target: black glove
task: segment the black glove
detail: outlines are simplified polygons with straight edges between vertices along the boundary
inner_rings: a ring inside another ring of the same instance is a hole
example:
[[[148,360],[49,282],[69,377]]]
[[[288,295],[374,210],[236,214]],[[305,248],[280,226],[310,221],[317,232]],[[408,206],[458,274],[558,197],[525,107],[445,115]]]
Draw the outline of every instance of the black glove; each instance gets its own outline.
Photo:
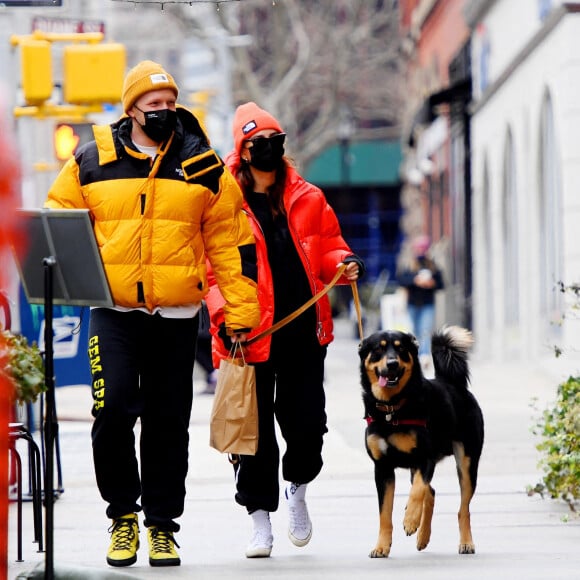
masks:
[[[222,323],[219,328],[218,333],[219,338],[221,339],[223,343],[225,348],[229,351],[232,348],[233,344],[231,340],[231,338],[227,333],[225,325],[225,323]]]
[[[354,254],[348,256],[341,261],[345,264],[348,264],[354,262],[359,266],[359,270],[358,277],[359,281],[366,273],[366,267],[363,261],[360,257]]]
[[[225,323],[221,323],[218,332],[219,337],[222,341],[225,347],[228,351],[232,349],[233,343],[231,337],[228,333],[226,328]],[[244,333],[249,333],[251,329],[249,328],[243,328],[241,329],[237,329],[233,334]]]

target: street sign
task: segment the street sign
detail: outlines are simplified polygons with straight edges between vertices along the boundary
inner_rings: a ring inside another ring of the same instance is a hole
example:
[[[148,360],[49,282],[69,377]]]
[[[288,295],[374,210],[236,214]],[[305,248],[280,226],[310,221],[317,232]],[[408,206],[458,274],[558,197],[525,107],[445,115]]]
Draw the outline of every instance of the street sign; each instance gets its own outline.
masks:
[[[68,18],[36,17],[32,19],[32,31],[39,31],[47,33],[58,33],[62,34],[79,33],[105,33],[105,22],[100,20],[84,20]]]
[[[44,7],[48,6],[57,7],[62,7],[62,0],[0,0],[0,5],[7,7]]]
[[[54,368],[58,387],[73,385],[90,385],[92,381],[87,356],[89,332],[89,307],[55,305],[53,309],[54,357]],[[44,306],[37,304],[29,304],[22,286],[19,288],[19,309],[21,332],[27,339],[29,343],[36,342],[40,348],[44,349]]]

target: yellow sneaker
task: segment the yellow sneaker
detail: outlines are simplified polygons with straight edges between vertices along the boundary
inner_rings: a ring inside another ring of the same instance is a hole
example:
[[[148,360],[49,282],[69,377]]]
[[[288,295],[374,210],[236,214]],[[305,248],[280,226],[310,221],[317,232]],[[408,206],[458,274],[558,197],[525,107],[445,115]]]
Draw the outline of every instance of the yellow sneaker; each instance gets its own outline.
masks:
[[[112,524],[108,531],[111,535],[111,543],[107,555],[107,563],[112,566],[119,567],[133,565],[137,559],[137,551],[139,547],[139,537],[138,518],[137,514],[133,513],[114,519]]]
[[[179,547],[173,536],[173,532],[163,531],[156,527],[149,527],[147,530],[149,545],[149,562],[151,566],[179,566],[181,562],[175,546]]]

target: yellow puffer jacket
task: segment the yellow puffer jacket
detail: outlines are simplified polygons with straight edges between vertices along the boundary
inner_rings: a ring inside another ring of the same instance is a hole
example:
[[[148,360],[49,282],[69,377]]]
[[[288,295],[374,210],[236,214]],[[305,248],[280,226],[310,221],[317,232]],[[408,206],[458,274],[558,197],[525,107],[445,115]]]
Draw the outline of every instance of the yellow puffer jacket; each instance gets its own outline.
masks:
[[[199,303],[208,291],[206,272],[206,255],[210,262],[226,302],[226,325],[233,330],[252,328],[259,323],[259,308],[256,292],[256,260],[255,241],[242,206],[242,194],[235,180],[208,142],[195,117],[185,109],[178,107],[178,126],[171,139],[159,148],[155,160],[135,149],[130,138],[131,120],[126,117],[111,125],[94,127],[95,141],[85,145],[66,163],[49,191],[45,206],[55,208],[86,208],[90,210],[95,233],[115,303],[125,307],[145,307],[152,311],[158,306],[175,306]]]

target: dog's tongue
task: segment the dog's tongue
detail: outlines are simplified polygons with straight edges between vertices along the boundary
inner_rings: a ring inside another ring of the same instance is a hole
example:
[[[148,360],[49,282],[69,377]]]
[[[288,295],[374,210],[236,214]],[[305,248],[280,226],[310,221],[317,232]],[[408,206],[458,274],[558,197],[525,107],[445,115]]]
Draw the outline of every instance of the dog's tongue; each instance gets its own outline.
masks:
[[[379,378],[378,383],[380,387],[385,387],[387,384],[387,378],[383,376],[379,376]]]

